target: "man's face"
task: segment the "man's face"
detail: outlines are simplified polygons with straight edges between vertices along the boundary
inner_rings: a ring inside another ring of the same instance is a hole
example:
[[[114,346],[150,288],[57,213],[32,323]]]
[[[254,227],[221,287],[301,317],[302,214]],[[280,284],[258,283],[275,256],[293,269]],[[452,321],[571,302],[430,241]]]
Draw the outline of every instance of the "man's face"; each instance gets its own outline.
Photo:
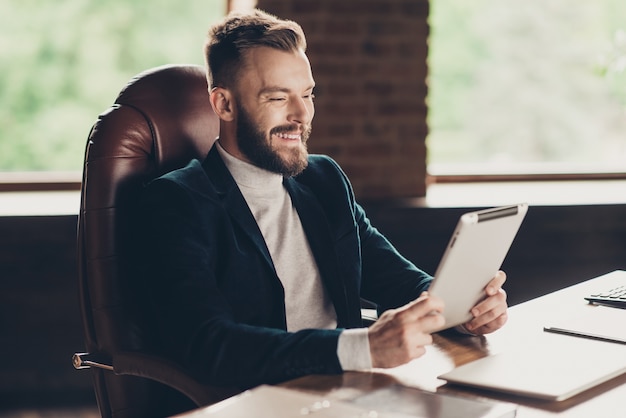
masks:
[[[249,51],[246,59],[247,65],[242,71],[236,94],[236,133],[238,150],[247,161],[261,168],[287,176],[297,175],[306,167],[308,154],[306,144],[311,131],[311,122],[314,114],[313,93],[314,82],[308,60],[303,52],[286,52],[266,47],[260,47]]]

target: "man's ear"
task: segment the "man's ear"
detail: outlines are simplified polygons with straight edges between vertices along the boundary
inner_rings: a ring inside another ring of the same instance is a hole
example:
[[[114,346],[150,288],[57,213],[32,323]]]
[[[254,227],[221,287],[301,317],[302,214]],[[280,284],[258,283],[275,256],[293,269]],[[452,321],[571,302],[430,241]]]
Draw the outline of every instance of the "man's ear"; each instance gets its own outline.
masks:
[[[215,113],[221,120],[228,121],[233,121],[235,117],[234,108],[234,98],[230,91],[230,90],[220,87],[213,87],[209,92],[210,103]]]

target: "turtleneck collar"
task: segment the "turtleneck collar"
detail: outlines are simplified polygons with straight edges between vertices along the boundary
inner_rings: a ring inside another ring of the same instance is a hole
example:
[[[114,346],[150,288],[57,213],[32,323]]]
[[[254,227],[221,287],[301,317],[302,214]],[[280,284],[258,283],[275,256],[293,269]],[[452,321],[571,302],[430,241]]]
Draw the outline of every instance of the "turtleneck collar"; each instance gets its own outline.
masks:
[[[271,172],[239,159],[228,153],[217,140],[215,144],[220,155],[235,181],[240,188],[244,188],[250,191],[269,192],[276,190],[282,190],[283,175],[277,173]]]

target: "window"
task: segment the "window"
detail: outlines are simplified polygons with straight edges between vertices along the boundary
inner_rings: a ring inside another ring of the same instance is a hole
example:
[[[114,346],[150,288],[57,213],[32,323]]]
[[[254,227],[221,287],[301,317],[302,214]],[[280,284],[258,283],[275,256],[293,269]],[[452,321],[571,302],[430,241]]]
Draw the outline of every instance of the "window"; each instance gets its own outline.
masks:
[[[206,31],[212,23],[226,12],[226,0],[190,0],[183,2],[172,0],[109,0],[105,2],[77,0],[8,0],[0,3],[0,49],[3,55],[0,64],[0,171],[80,171],[87,134],[97,115],[110,105],[125,82],[137,73],[150,67],[174,62],[203,64],[202,48]]]
[[[429,99],[429,172],[434,175],[455,174],[552,174],[563,173],[626,173],[626,2],[619,0],[586,1],[582,0],[478,0],[469,2],[462,0],[431,0],[431,21]]]

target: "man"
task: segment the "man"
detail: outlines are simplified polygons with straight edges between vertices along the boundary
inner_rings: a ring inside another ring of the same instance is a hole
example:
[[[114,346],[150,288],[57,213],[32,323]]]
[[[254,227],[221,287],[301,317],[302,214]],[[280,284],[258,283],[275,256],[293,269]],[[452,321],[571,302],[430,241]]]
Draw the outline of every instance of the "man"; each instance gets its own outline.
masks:
[[[203,381],[215,385],[246,388],[263,383],[276,383],[307,374],[332,374],[344,371],[398,366],[422,355],[432,340],[430,333],[442,325],[442,302],[426,293],[431,277],[408,261],[371,225],[362,208],[355,201],[348,179],[331,158],[306,153],[314,111],[313,92],[315,84],[306,52],[305,38],[300,25],[257,11],[246,14],[232,14],[210,31],[206,47],[210,102],[220,121],[220,135],[204,162],[192,161],[188,166],[155,180],[146,189],[149,255],[146,287],[166,354],[179,359]],[[501,272],[486,286],[486,298],[472,310],[474,318],[464,326],[469,333],[482,334],[499,329],[507,319],[506,295],[501,288],[506,276]],[[369,328],[363,328],[360,313],[360,297],[376,302],[382,316]]]

